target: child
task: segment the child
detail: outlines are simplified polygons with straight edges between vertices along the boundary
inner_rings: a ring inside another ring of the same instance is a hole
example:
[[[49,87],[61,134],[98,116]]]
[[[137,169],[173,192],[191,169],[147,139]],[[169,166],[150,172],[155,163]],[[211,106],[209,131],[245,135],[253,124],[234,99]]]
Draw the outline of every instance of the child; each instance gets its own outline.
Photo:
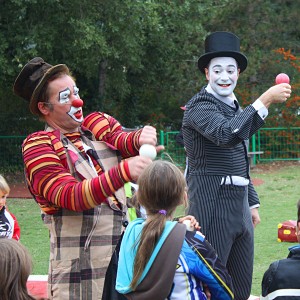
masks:
[[[0,238],[0,271],[1,269],[0,278],[0,299],[5,300],[15,299],[30,300],[35,299],[29,295],[26,284],[32,268],[32,263],[31,258],[26,248],[20,243],[12,239],[6,239]]]
[[[18,241],[19,241],[20,237],[20,228],[17,221],[16,217],[6,209],[6,199],[10,191],[10,189],[6,181],[3,176],[0,175],[0,238],[7,238],[11,239],[12,238]]]
[[[178,228],[177,222],[172,221],[176,208],[181,204],[187,205],[186,183],[182,172],[173,164],[166,161],[156,160],[143,171],[138,180],[139,188],[136,195],[138,203],[146,209],[147,219],[138,218],[130,223],[125,231],[120,249],[116,285],[116,290],[120,293],[125,295],[127,299],[161,299],[206,299],[211,296],[211,299],[233,299],[231,279],[227,271],[218,258],[214,250],[199,231],[184,231],[180,243],[179,254],[175,257],[175,243],[178,244],[179,236],[172,240],[174,247],[170,246],[170,252],[163,252],[164,247],[169,244],[172,231]],[[156,283],[171,275],[171,286],[163,293],[161,287]],[[169,259],[173,256],[175,260],[173,273],[165,271],[169,264]],[[155,268],[156,280],[150,279]],[[158,267],[156,261],[163,261]],[[162,252],[166,254],[162,260]]]
[[[269,267],[266,271],[263,276],[262,283],[262,296],[259,298],[263,300],[284,299],[289,299],[291,300],[300,299],[300,279],[299,275],[300,261],[300,200],[298,200],[297,205],[297,214],[296,233],[297,239],[299,244],[294,245],[289,248],[289,253],[287,257],[288,258],[277,260],[271,263]]]

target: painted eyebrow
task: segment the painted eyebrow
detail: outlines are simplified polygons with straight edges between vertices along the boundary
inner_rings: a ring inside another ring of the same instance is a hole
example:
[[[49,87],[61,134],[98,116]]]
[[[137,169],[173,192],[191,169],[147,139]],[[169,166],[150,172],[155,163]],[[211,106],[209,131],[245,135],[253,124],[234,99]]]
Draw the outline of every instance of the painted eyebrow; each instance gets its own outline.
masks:
[[[67,86],[67,88],[59,92],[60,94],[68,91],[71,92],[69,88]]]
[[[211,67],[215,68],[216,67],[220,67],[220,68],[223,66],[219,65],[214,65]],[[225,67],[238,67],[235,65],[228,65]]]

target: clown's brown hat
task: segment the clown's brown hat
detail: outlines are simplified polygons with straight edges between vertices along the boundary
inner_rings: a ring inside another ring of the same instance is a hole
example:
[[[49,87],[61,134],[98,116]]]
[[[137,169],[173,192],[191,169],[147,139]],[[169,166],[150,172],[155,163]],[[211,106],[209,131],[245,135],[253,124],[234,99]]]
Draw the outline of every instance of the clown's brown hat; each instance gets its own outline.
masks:
[[[61,72],[68,74],[70,74],[67,66],[63,64],[60,64],[53,66],[47,63],[40,57],[35,57],[26,64],[21,71],[18,76],[14,84],[13,89],[14,93],[29,102],[29,106],[32,113],[38,115],[39,113],[37,106],[38,101],[40,101],[39,97],[42,89],[45,84],[46,84],[47,80],[55,74]]]

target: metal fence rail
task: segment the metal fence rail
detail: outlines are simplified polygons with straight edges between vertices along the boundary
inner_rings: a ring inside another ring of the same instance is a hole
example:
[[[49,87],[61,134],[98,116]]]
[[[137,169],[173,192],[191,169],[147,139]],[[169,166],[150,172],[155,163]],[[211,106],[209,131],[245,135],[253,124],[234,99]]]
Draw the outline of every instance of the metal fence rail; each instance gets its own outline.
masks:
[[[258,162],[276,161],[283,160],[300,160],[300,128],[296,127],[287,128],[283,127],[276,128],[261,128],[250,140],[249,150],[254,153],[258,153],[261,152],[261,154],[254,154],[252,157],[252,165],[254,165]],[[165,145],[166,152],[170,154],[170,155],[177,165],[184,168],[185,166],[185,153],[184,148],[177,143],[175,138],[179,131],[168,132],[160,131],[160,144]],[[164,157],[163,153],[162,157]]]
[[[286,128],[281,127],[279,128],[262,128],[250,139],[250,152],[262,152],[262,154],[254,154],[252,158],[252,163],[254,166],[257,162],[286,160],[300,160],[300,128],[296,127]],[[23,164],[21,150],[21,145],[26,136],[0,136],[0,170],[11,171],[23,169]],[[159,131],[159,143],[165,146],[165,151],[160,156],[161,158],[171,160],[177,165],[184,169],[186,156],[183,146],[177,143],[176,138],[178,131],[171,131],[169,132]]]
[[[286,160],[300,160],[300,128],[296,127],[286,128],[280,127],[278,128],[264,128],[260,129],[256,136],[252,139],[252,143],[256,147],[256,151],[263,151],[264,153],[259,158],[260,161]],[[253,140],[255,138],[254,143]]]
[[[175,163],[175,164],[183,169],[185,168],[185,164],[186,158],[184,147],[181,145],[176,141],[176,137],[179,133],[179,131],[175,131],[169,132],[160,131],[159,136],[159,144],[164,145],[165,147],[165,151],[161,154],[161,158],[163,159],[167,159]]]

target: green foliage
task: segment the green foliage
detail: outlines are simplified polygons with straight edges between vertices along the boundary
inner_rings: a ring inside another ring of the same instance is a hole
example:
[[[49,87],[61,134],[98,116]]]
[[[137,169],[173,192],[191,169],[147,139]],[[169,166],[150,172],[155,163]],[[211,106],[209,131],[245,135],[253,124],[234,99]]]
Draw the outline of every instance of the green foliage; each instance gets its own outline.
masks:
[[[220,30],[231,31],[237,34],[241,40],[241,51],[247,55],[248,59],[248,67],[246,71],[240,75],[239,81],[236,92],[243,106],[250,104],[262,94],[267,89],[274,84],[275,78],[278,73],[286,73],[290,76],[293,87],[293,95],[299,95],[299,70],[291,65],[287,56],[281,54],[276,49],[285,49],[295,56],[299,54],[299,42],[300,34],[295,22],[299,9],[299,5],[298,1],[284,0],[237,0],[235,1],[214,1],[206,16],[204,26],[207,31],[215,31]],[[298,126],[296,123],[297,119],[289,120],[282,115],[282,105],[272,105],[268,115],[274,117],[274,121],[268,117],[267,121],[269,127],[278,126]],[[299,100],[296,106],[300,105]],[[295,108],[293,114],[295,115],[296,111]],[[299,57],[297,59],[299,64]]]
[[[299,31],[295,25],[297,18],[297,1],[283,0],[238,0],[232,1],[184,0],[149,0],[145,1],[129,0],[64,1],[56,0],[18,0],[8,1],[0,0],[0,105],[1,109],[0,118],[2,132],[13,131],[26,134],[43,126],[30,115],[27,104],[13,95],[12,88],[16,76],[25,63],[35,56],[41,56],[50,64],[67,63],[76,78],[82,99],[85,100],[85,114],[96,109],[112,114],[126,127],[135,127],[149,123],[169,130],[179,130],[183,112],[179,109],[205,82],[205,78],[196,68],[197,59],[203,52],[203,42],[207,32],[218,30],[229,30],[235,32],[241,39],[241,49],[249,57],[249,67],[240,77],[236,92],[244,104],[250,103],[272,84],[277,73],[282,72],[290,74],[296,84],[299,72],[274,50],[283,48],[290,51],[294,55],[299,52]],[[278,123],[282,123],[282,113],[272,108],[269,113],[277,117]]]
[[[127,127],[139,126],[151,120],[151,113],[162,114],[162,124],[174,122],[168,112],[176,111],[187,97],[181,93],[189,87],[190,77],[186,75],[193,73],[194,63],[191,53],[198,57],[196,44],[200,44],[200,37],[204,35],[199,18],[201,11],[197,1],[133,1],[62,1],[43,1],[43,6],[40,1],[28,0],[26,1],[2,1],[0,16],[0,57],[1,61],[0,82],[3,93],[0,104],[8,97],[16,104],[11,88],[16,75],[27,61],[35,56],[41,56],[51,64],[64,63],[68,64],[78,81],[81,92],[81,97],[85,100],[86,112],[97,109],[113,114]],[[21,112],[8,108],[17,115]],[[188,92],[188,97],[193,93]],[[129,110],[129,114],[123,112]]]

